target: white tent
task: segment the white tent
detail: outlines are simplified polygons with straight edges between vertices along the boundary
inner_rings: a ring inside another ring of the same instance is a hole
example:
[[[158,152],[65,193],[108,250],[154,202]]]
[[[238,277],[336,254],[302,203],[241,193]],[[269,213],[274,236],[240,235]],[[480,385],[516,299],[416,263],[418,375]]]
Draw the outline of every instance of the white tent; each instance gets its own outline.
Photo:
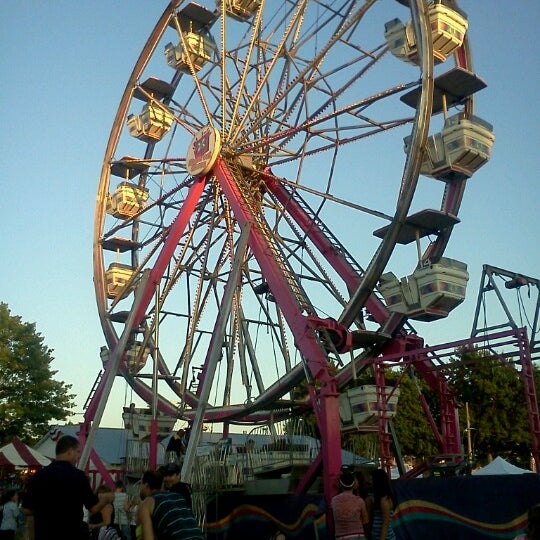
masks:
[[[52,461],[25,444],[16,437],[15,437],[12,442],[0,448],[0,465],[22,467],[39,467],[47,465]]]
[[[476,471],[471,472],[474,475],[501,475],[518,474],[531,473],[530,470],[523,469],[513,465],[502,458],[503,457],[498,456],[490,463],[484,467]]]

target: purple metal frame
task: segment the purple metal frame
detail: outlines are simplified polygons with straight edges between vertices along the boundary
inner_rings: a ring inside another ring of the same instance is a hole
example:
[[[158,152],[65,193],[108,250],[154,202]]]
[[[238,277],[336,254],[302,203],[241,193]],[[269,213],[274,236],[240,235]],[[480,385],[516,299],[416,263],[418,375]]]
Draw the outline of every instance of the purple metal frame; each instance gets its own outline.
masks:
[[[434,434],[442,454],[462,455],[457,403],[446,381],[445,373],[450,372],[454,364],[450,359],[456,356],[456,351],[462,349],[466,350],[472,348],[489,350],[493,356],[505,364],[511,366],[508,360],[508,353],[502,352],[503,347],[514,347],[519,351],[512,354],[521,367],[520,376],[523,382],[525,402],[527,406],[531,440],[531,452],[538,471],[540,464],[540,415],[534,381],[532,361],[526,329],[520,328],[462,340],[383,355],[372,360],[373,365],[383,369],[398,365],[405,368],[412,366],[417,369],[432,389],[438,392],[442,411],[440,432],[434,430]],[[431,421],[432,430],[437,426]]]

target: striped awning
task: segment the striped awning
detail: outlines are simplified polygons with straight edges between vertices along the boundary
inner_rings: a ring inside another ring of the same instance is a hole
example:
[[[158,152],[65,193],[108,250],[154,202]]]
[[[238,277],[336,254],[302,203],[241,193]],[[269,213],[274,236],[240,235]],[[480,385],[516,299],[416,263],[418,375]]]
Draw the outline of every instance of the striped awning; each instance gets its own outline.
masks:
[[[0,466],[32,467],[32,468],[44,466],[49,464],[51,460],[45,456],[34,450],[17,438],[14,438],[12,442],[0,448]]]

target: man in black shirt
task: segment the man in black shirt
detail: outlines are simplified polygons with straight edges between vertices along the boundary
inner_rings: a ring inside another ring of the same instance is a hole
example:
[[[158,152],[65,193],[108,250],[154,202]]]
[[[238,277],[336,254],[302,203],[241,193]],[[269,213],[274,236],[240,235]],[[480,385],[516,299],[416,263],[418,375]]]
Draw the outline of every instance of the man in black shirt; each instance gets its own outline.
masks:
[[[35,476],[30,479],[23,502],[23,509],[28,518],[28,523],[30,540],[88,540],[88,530],[83,520],[83,505],[92,513],[98,512],[108,503],[112,503],[114,499],[114,493],[103,493],[98,496],[93,493],[88,480],[83,471],[76,468],[80,453],[78,439],[65,435],[58,440],[56,447],[56,459],[49,465],[40,470]]]

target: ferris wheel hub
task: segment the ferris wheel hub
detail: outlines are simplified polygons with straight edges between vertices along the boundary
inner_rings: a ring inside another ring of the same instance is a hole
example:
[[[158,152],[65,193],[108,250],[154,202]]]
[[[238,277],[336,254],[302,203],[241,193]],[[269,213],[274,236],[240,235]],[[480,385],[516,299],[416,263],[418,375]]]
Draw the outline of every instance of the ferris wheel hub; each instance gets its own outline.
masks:
[[[221,137],[219,131],[210,125],[206,125],[196,133],[188,147],[186,162],[186,166],[188,173],[192,176],[200,176],[208,173],[213,166],[221,150]]]

